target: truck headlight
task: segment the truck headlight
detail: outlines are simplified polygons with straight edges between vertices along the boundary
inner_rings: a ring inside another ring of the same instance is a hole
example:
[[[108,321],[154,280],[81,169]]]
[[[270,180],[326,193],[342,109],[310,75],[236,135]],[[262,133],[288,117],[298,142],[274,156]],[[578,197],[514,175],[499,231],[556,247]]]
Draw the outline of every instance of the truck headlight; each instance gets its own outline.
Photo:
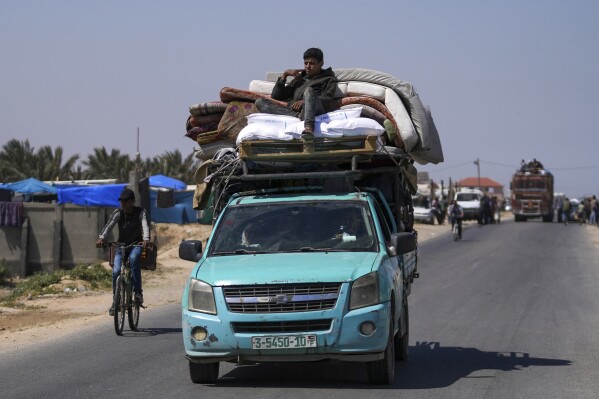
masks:
[[[379,303],[379,292],[378,275],[375,271],[359,278],[353,282],[350,295],[350,310],[365,307]]]
[[[212,286],[202,281],[194,279],[191,279],[189,283],[188,298],[188,310],[212,314],[217,314],[213,290]]]

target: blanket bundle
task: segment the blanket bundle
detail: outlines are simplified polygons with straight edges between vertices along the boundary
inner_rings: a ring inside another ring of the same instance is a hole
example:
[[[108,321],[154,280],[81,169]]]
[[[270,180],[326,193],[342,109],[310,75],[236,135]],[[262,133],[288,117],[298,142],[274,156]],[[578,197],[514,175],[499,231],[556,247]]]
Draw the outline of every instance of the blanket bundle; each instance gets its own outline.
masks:
[[[335,108],[339,114],[318,116],[315,137],[338,137],[342,136],[379,135],[381,144],[395,147],[408,154],[421,164],[443,162],[443,154],[439,137],[429,109],[422,104],[412,85],[385,73],[364,69],[338,69],[334,71],[339,81]],[[226,87],[220,91],[220,101],[215,101],[192,105],[186,126],[187,130],[186,136],[195,141],[202,147],[209,145],[213,147],[232,146],[238,145],[245,140],[289,140],[298,139],[303,129],[303,122],[296,118],[284,117],[259,113],[254,104],[258,98],[269,98],[279,73],[268,73],[266,80],[254,80],[250,82],[249,91]],[[353,116],[340,118],[338,116],[351,111]]]
[[[22,226],[24,217],[23,212],[23,202],[0,202],[0,226],[10,226],[17,227]]]

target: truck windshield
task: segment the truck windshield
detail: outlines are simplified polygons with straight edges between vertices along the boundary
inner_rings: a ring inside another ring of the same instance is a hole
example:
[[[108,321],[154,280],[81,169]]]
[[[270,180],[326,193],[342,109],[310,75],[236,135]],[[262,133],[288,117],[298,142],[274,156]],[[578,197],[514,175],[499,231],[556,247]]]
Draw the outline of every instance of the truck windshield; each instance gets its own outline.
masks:
[[[475,193],[458,193],[456,199],[458,201],[478,201],[479,199],[479,195]]]
[[[431,209],[431,203],[429,197],[423,196],[413,196],[412,199],[413,207],[419,207],[427,209]]]
[[[228,207],[216,229],[208,256],[256,254],[260,253],[330,251],[374,251],[376,242],[373,224],[368,210],[362,202],[343,201],[307,202],[299,203],[236,205]]]

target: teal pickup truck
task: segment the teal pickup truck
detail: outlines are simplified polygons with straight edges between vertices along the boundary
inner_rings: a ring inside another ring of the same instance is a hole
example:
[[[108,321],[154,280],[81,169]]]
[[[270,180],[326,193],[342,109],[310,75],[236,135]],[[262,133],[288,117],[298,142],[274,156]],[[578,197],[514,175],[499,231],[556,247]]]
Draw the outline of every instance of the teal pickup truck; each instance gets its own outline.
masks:
[[[361,168],[357,161],[346,171],[330,170],[293,173],[252,173],[245,164],[240,175],[227,173],[221,188],[212,190],[223,203],[218,209],[214,227],[205,247],[197,240],[182,241],[179,248],[180,258],[196,262],[182,295],[182,333],[191,379],[195,383],[211,383],[217,381],[220,361],[242,364],[266,362],[335,360],[367,363],[369,383],[390,384],[394,382],[395,361],[408,358],[408,297],[413,280],[417,276],[417,233],[412,229],[411,197],[401,170],[401,161],[382,167]]]

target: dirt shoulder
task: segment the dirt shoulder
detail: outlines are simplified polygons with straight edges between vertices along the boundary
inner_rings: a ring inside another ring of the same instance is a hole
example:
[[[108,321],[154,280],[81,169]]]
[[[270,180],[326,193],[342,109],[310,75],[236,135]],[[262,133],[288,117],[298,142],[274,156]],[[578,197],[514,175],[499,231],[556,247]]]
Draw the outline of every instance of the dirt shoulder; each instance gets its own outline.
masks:
[[[62,336],[70,332],[85,328],[101,322],[107,323],[112,321],[108,316],[107,312],[112,300],[110,290],[98,291],[71,292],[67,294],[23,301],[29,310],[0,307],[0,352],[23,348],[31,342],[37,343]],[[160,244],[157,271],[142,271],[142,278],[144,286],[144,298],[147,311],[166,304],[180,303],[182,291],[194,263],[178,259],[178,244],[183,239],[200,239],[205,244],[211,230],[211,226],[191,225],[159,224],[156,231]],[[446,225],[432,225],[416,224],[420,243],[447,232],[450,228]],[[599,249],[599,229],[591,226],[581,226],[589,231],[591,239]],[[110,268],[106,262],[105,267]]]

